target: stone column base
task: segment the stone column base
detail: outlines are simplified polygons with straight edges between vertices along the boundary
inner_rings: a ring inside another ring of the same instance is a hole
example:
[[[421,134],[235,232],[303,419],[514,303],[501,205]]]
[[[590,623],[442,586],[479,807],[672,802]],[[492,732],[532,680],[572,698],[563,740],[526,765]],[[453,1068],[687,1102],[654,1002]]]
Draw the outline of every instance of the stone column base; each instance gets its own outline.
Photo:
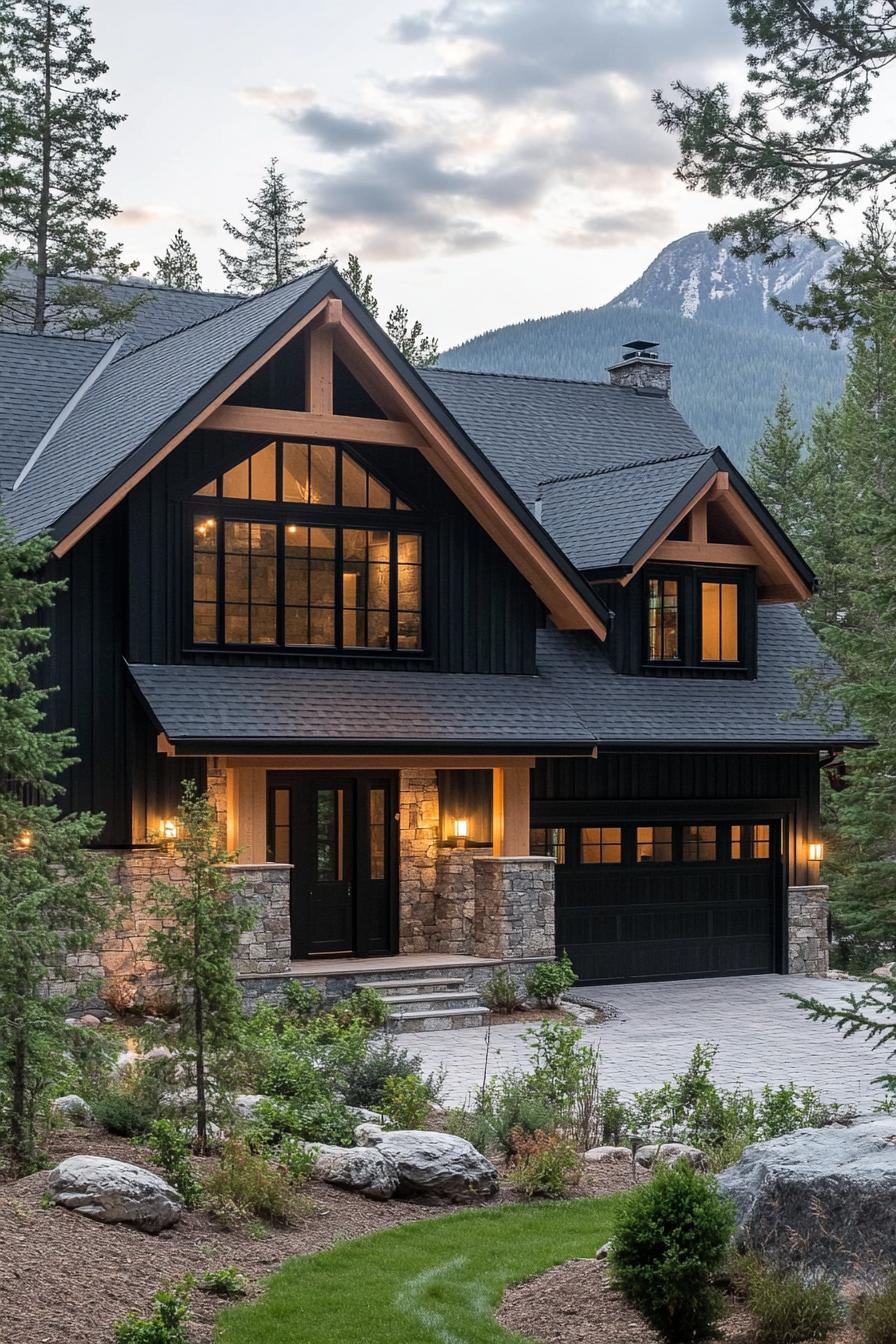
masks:
[[[808,886],[793,886],[788,888],[788,926],[789,948],[788,967],[791,974],[818,977],[826,977],[829,969],[828,910],[828,886],[819,884]]]
[[[527,857],[481,856],[474,858],[475,888],[475,954],[484,957],[517,958],[553,957],[555,950],[554,897],[555,887],[555,860],[550,857],[531,856]]]

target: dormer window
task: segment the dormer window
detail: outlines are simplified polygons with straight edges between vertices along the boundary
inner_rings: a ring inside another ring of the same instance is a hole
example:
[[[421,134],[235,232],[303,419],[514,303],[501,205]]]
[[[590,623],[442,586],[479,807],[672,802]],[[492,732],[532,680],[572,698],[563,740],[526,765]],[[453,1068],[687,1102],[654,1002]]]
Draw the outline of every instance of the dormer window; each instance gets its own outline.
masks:
[[[743,569],[709,570],[683,566],[648,567],[644,576],[644,611],[643,666],[646,671],[668,669],[745,672],[750,669],[754,653],[750,634],[755,616],[755,577],[753,571]]]
[[[700,583],[700,658],[703,663],[727,663],[736,664],[739,660],[739,584],[735,582],[703,579]]]
[[[422,611],[423,533],[412,526],[409,505],[353,456],[338,446],[274,441],[201,487],[196,493],[191,525],[192,609],[189,639],[193,646],[283,650],[317,649],[415,651],[423,648]],[[407,516],[399,525],[396,513]]]
[[[679,582],[676,578],[656,577],[648,579],[648,659],[653,662],[676,661],[679,657],[680,628],[679,623]]]

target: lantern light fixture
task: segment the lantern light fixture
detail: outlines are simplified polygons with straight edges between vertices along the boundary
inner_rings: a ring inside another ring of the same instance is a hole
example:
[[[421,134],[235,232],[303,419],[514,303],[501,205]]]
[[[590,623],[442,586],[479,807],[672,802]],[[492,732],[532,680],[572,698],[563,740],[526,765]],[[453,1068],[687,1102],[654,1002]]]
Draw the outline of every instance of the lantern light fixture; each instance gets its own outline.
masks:
[[[824,856],[824,844],[820,841],[814,841],[809,843],[809,861],[814,863],[823,861]]]
[[[168,818],[162,821],[161,826],[161,832],[164,840],[169,842],[177,839],[177,825],[176,820]]]
[[[14,848],[20,852],[27,852],[31,850],[33,843],[33,832],[29,829],[23,829],[16,838]]]

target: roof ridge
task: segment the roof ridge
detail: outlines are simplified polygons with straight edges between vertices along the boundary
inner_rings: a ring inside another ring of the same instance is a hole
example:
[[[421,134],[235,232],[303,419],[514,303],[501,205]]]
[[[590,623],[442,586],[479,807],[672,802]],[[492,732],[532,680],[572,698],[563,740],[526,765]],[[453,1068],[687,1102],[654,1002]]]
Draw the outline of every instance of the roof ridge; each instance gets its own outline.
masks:
[[[61,341],[76,348],[80,346],[101,345],[109,346],[115,343],[117,338],[92,336],[88,333],[79,333],[49,332],[19,331],[8,329],[0,329],[0,339],[10,338],[26,340],[52,340]]]
[[[650,465],[655,465],[693,458],[704,458],[711,457],[714,450],[704,449],[700,451],[685,451],[677,453],[639,459],[629,462],[574,472],[543,479],[537,483],[541,486],[604,475]]]
[[[158,284],[144,277],[138,277],[132,280],[105,280],[101,277],[66,273],[67,274],[48,276],[51,280],[74,281],[99,285],[108,288],[115,286],[131,289],[145,289],[153,292],[158,291],[195,296],[196,295],[214,297],[232,298],[241,303],[252,295],[239,295],[231,291],[189,290],[173,286]]]
[[[446,372],[466,376],[513,379],[518,380],[604,388],[615,391],[628,391],[632,389],[620,387],[607,381],[553,377],[549,376],[484,370],[458,369],[436,365],[422,370],[423,374]]]
[[[204,317],[157,337],[153,340],[129,350],[115,361],[116,366],[123,364],[130,358],[174,336],[223,317],[237,308],[241,309],[271,294],[279,292],[333,266],[336,263],[329,263],[316,268],[312,268],[275,289],[261,291],[257,294],[248,296],[240,303],[236,304],[231,308],[208,314]]]

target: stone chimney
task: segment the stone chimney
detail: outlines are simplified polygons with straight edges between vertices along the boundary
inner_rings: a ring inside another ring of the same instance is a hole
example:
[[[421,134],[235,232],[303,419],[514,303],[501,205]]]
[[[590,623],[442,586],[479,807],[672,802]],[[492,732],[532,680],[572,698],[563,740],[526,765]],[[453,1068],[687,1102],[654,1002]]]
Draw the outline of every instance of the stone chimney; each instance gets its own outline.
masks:
[[[611,385],[631,388],[641,394],[670,396],[672,363],[660,359],[657,352],[657,343],[637,340],[625,343],[622,360],[608,368]]]

